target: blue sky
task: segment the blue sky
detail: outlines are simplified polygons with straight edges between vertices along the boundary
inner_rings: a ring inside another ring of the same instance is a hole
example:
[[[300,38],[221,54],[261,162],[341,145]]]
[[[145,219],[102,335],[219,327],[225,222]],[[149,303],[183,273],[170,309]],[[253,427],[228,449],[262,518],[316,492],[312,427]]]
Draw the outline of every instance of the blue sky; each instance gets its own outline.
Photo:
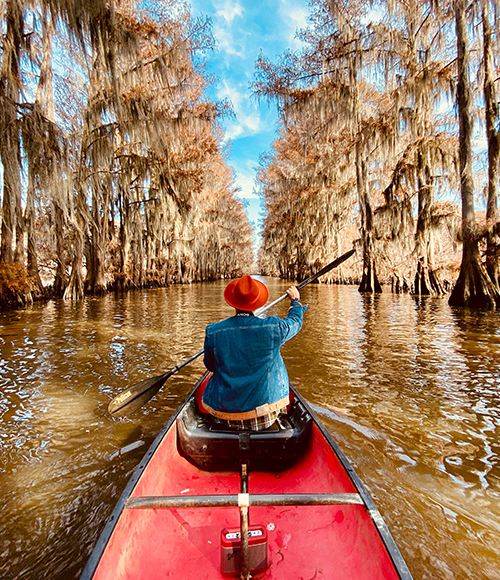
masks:
[[[308,13],[307,0],[190,0],[194,16],[209,16],[212,21],[212,30],[216,44],[215,49],[206,55],[206,70],[213,80],[207,95],[214,100],[228,99],[232,104],[236,116],[223,119],[222,124],[225,131],[226,157],[234,172],[240,198],[244,200],[250,220],[256,227],[262,212],[262,202],[254,192],[254,183],[260,155],[271,150],[272,142],[276,139],[279,119],[276,107],[252,95],[251,85],[253,81],[256,61],[261,52],[267,57],[274,60],[287,49],[298,50],[302,43],[296,36],[296,30],[306,26]]]

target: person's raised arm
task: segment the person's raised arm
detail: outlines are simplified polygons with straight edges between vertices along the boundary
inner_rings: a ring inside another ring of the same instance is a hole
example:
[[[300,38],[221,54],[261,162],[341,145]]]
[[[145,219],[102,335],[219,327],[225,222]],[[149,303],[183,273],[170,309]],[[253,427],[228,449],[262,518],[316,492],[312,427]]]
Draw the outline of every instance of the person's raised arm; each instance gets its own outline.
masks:
[[[294,337],[300,330],[302,326],[303,314],[306,308],[300,303],[300,294],[298,290],[295,286],[291,286],[286,292],[291,301],[290,308],[286,317],[279,320],[280,339],[282,344]]]

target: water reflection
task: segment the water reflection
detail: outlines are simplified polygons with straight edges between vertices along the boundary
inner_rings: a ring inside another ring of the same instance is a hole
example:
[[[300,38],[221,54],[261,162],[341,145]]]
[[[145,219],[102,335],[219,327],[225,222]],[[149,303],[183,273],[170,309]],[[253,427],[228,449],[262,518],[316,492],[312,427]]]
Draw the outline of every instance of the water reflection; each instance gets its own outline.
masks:
[[[310,400],[368,484],[417,578],[494,577],[496,573],[495,545],[500,529],[498,502],[498,405],[499,347],[498,314],[451,310],[443,299],[416,300],[407,296],[361,297],[355,288],[315,285],[303,293],[310,307],[302,334],[285,348],[290,375]],[[144,446],[111,462],[108,457],[119,448],[140,439],[149,442],[173,409],[180,402],[201,369],[200,362],[187,369],[134,417],[114,420],[106,415],[107,403],[123,386],[171,366],[200,347],[205,324],[228,314],[222,299],[222,282],[90,299],[76,305],[58,302],[0,315],[0,492],[5,501],[0,531],[0,577],[65,578],[77,576],[93,543],[135,464],[144,452]],[[283,293],[284,283],[271,280],[271,295]]]

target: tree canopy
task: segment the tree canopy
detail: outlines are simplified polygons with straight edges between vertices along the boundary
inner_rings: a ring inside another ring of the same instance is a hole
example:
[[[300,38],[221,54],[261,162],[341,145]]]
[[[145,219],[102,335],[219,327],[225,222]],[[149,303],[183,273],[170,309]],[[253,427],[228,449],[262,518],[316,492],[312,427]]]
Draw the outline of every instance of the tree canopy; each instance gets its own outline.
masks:
[[[250,267],[252,233],[242,205],[236,198],[233,176],[225,161],[218,118],[227,112],[225,104],[208,102],[203,94],[206,84],[200,55],[213,44],[207,21],[192,18],[184,4],[173,0],[163,0],[145,4],[127,0],[77,2],[73,0],[27,1],[5,0],[0,13],[0,24],[3,34],[0,77],[0,159],[3,170],[2,221],[0,244],[0,299],[3,304],[21,304],[45,294],[79,300],[85,293],[98,294],[112,288],[121,289],[231,277]]]
[[[299,278],[355,243],[360,261],[331,275],[334,281],[356,281],[362,292],[382,292],[382,282],[391,283],[392,290],[426,294],[443,294],[454,284],[451,303],[492,307],[499,303],[497,200],[498,137],[494,74],[496,7],[487,0],[472,3],[410,0],[383,0],[377,2],[313,0],[308,28],[299,32],[305,47],[297,53],[288,52],[275,64],[263,57],[257,63],[255,92],[278,103],[283,127],[269,160],[263,164],[260,179],[266,205],[261,264],[266,273]],[[478,120],[476,131],[487,129],[488,154],[471,144],[473,121]],[[486,194],[488,211],[485,219],[474,212],[474,190],[477,203],[488,172]],[[469,33],[484,51],[472,50],[465,34]],[[468,216],[455,205],[459,192]],[[463,257],[460,269],[458,252],[461,245]],[[472,183],[473,167],[477,182]]]

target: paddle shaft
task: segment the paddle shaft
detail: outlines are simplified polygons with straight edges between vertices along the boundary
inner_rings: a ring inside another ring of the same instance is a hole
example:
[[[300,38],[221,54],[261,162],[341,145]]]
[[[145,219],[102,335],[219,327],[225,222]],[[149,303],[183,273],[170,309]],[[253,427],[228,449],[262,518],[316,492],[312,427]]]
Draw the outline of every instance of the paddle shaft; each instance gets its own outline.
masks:
[[[344,254],[326,266],[297,285],[297,289],[300,290],[320,277],[338,266],[354,254],[356,250],[351,250]],[[164,374],[165,378],[168,378],[204,354],[204,349],[202,349],[196,353],[171,369]],[[287,298],[289,294],[285,293],[270,303],[255,311],[255,315],[260,316]]]
[[[344,254],[326,266],[316,273],[312,275],[300,283],[296,286],[298,290],[300,290],[309,284],[315,281],[320,277],[338,266],[354,254],[355,250],[351,250]],[[260,315],[264,313],[278,304],[284,300],[288,297],[287,292],[262,308],[255,311],[255,315]]]

